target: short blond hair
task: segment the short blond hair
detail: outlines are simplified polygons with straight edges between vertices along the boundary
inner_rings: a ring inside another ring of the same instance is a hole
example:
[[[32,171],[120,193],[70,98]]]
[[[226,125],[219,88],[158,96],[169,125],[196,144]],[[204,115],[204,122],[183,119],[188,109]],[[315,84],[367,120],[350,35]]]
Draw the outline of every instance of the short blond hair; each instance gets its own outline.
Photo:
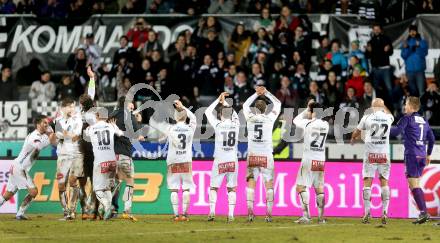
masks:
[[[406,101],[411,107],[412,108],[416,111],[418,111],[419,110],[421,105],[420,100],[418,97],[413,96],[409,96]]]

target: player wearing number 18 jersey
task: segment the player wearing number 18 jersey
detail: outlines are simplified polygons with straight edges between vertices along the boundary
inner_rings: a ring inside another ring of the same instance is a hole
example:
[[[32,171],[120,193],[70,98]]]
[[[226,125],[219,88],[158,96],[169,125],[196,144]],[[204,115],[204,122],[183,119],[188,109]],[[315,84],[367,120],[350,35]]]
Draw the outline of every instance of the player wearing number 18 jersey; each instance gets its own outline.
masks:
[[[381,185],[381,196],[383,209],[382,212],[382,224],[387,224],[387,214],[390,196],[390,191],[388,183],[390,172],[389,139],[390,128],[394,119],[392,115],[388,113],[383,100],[379,98],[375,98],[372,102],[371,113],[364,115],[356,129],[353,133],[351,143],[353,144],[355,140],[359,138],[363,130],[366,132],[365,137],[365,153],[363,163],[363,176],[364,186],[363,190],[364,208],[364,216],[361,221],[364,223],[369,223],[370,217],[370,211],[371,189],[372,181],[375,176],[376,170],[379,174]]]
[[[266,221],[271,222],[274,193],[273,187],[274,167],[272,136],[272,132],[274,124],[281,110],[281,102],[272,94],[260,85],[256,90],[257,92],[247,99],[243,106],[243,111],[247,122],[248,138],[247,178],[248,186],[246,190],[248,213],[248,221],[254,221],[254,216],[253,209],[254,199],[255,183],[261,172],[265,184],[266,192],[266,202],[267,210]],[[257,100],[255,103],[255,113],[251,112],[250,105],[256,100],[259,95],[264,95],[272,102],[273,106],[272,110],[266,114],[266,102],[262,100]]]
[[[228,198],[229,211],[228,216],[228,222],[232,222],[234,219],[234,212],[236,201],[236,189],[237,185],[238,163],[237,150],[239,127],[240,125],[238,115],[229,105],[225,100],[225,98],[228,94],[224,92],[206,109],[205,114],[210,124],[215,129],[215,139],[214,162],[212,168],[209,197],[210,211],[208,221],[213,221],[215,216],[215,209],[217,197],[217,192],[225,176],[227,180]],[[219,103],[222,105],[219,108],[220,120],[212,113]]]
[[[405,104],[405,116],[400,119],[396,126],[391,128],[391,136],[395,136],[399,134],[403,134],[404,146],[404,161],[406,169],[406,174],[409,186],[412,192],[415,201],[420,211],[419,218],[412,223],[416,224],[422,224],[429,220],[429,215],[427,211],[423,190],[420,188],[419,181],[425,166],[430,163],[430,157],[433,150],[435,139],[432,131],[427,121],[417,113],[420,108],[420,100],[416,97],[408,97]]]
[[[294,222],[299,223],[310,223],[311,221],[309,206],[309,187],[313,186],[316,194],[316,202],[318,209],[318,223],[326,223],[323,217],[324,211],[324,204],[325,200],[324,189],[324,170],[325,158],[325,144],[329,128],[328,122],[321,119],[322,115],[322,106],[312,100],[308,103],[308,108],[298,115],[293,121],[296,126],[303,131],[304,141],[303,146],[303,154],[299,171],[296,180],[296,190],[301,200],[303,212],[303,216]]]

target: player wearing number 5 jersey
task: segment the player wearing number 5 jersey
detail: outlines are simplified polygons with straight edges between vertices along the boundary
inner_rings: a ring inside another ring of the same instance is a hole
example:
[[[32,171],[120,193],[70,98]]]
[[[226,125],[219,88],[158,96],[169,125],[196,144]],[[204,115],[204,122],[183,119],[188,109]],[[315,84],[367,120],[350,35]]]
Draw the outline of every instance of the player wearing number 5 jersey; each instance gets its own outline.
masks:
[[[210,211],[208,221],[213,221],[215,216],[215,209],[217,197],[217,192],[225,176],[227,181],[228,199],[229,210],[228,217],[228,222],[232,222],[234,219],[234,212],[236,201],[236,191],[237,183],[238,165],[237,150],[239,127],[240,125],[238,115],[233,109],[225,100],[225,98],[229,93],[224,92],[206,109],[205,114],[208,121],[215,131],[215,139],[214,162],[212,168],[210,187],[209,197]],[[220,104],[219,108],[220,120],[213,114],[214,109]]]
[[[192,149],[193,139],[197,124],[196,116],[177,99],[174,103],[175,110],[174,117],[177,123],[173,125],[168,124],[162,125],[155,125],[153,126],[168,137],[168,151],[166,160],[168,169],[167,176],[167,180],[168,188],[171,192],[170,198],[174,213],[174,221],[189,221],[188,213],[188,209],[190,202],[190,190],[195,188],[192,175]],[[178,191],[180,187],[182,187],[183,214],[179,218],[179,204]],[[186,123],[187,118],[189,118],[189,124]]]
[[[256,87],[256,93],[249,97],[243,105],[243,111],[247,122],[248,140],[247,176],[247,182],[248,186],[246,190],[248,213],[248,221],[250,222],[254,220],[253,206],[254,202],[255,183],[261,172],[265,184],[266,192],[266,203],[267,209],[266,222],[271,222],[272,209],[273,205],[274,193],[273,187],[274,167],[272,137],[272,132],[274,124],[281,110],[281,102],[273,95],[261,86]],[[257,97],[263,95],[272,102],[273,106],[269,113],[266,109],[267,105],[265,101],[261,100],[254,101],[258,98]],[[252,112],[250,106],[255,101],[255,104],[255,112]]]
[[[104,220],[110,219],[112,213],[111,204],[112,198],[111,187],[114,185],[111,185],[114,180],[116,172],[116,157],[114,149],[114,135],[122,136],[123,132],[113,123],[106,122],[107,117],[105,108],[99,107],[97,109],[96,116],[97,122],[86,129],[85,133],[90,139],[92,145],[94,157],[93,172],[93,189],[99,202],[103,205],[105,213],[104,214]]]
[[[293,121],[296,126],[303,131],[304,141],[303,154],[299,171],[296,180],[296,190],[301,200],[303,212],[303,216],[296,220],[295,223],[306,224],[311,222],[309,207],[309,187],[313,186],[316,194],[316,202],[318,209],[318,223],[326,223],[325,219],[323,218],[325,201],[324,188],[324,175],[325,153],[325,144],[329,128],[328,122],[321,119],[323,113],[321,105],[311,100],[308,105],[308,108],[298,115]]]
[[[419,218],[412,223],[417,224],[422,224],[429,220],[429,216],[427,210],[423,192],[419,184],[419,179],[423,172],[425,166],[429,165],[431,153],[432,153],[435,140],[433,133],[427,121],[417,113],[420,108],[420,100],[416,97],[408,97],[405,104],[405,116],[400,119],[396,126],[391,127],[391,136],[395,136],[399,134],[403,134],[404,146],[404,161],[406,169],[406,176],[415,201],[420,211]]]
[[[388,184],[391,166],[390,162],[389,147],[389,140],[390,128],[395,118],[389,113],[384,104],[383,100],[379,98],[375,98],[372,102],[371,113],[364,115],[356,129],[352,134],[351,143],[352,143],[361,136],[361,131],[365,131],[365,153],[363,161],[363,172],[362,170],[364,186],[363,190],[364,208],[364,216],[361,221],[364,223],[369,223],[370,219],[370,211],[371,189],[372,181],[375,176],[376,171],[378,172],[381,184],[382,214],[382,224],[387,224],[387,214],[390,196],[390,190]]]

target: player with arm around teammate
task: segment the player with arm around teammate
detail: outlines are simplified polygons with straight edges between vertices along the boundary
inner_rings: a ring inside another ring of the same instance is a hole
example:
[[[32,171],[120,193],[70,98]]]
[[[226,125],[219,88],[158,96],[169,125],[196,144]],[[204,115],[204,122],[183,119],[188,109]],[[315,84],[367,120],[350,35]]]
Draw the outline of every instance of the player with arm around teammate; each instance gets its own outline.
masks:
[[[355,140],[360,138],[362,130],[366,132],[365,139],[365,153],[363,161],[363,171],[362,169],[364,188],[363,187],[364,210],[364,215],[362,219],[362,223],[369,223],[371,216],[370,212],[371,190],[372,181],[375,176],[376,171],[378,172],[381,186],[381,191],[382,207],[383,207],[381,220],[382,224],[387,224],[387,215],[390,197],[390,191],[388,183],[391,167],[389,149],[389,139],[390,129],[393,122],[394,118],[388,111],[384,104],[383,100],[379,98],[375,98],[372,102],[371,113],[364,115],[354,132],[352,134],[351,143],[353,144]]]
[[[39,115],[34,120],[35,130],[26,137],[21,151],[16,159],[15,158],[10,169],[10,175],[5,193],[0,196],[0,206],[1,206],[12,197],[18,190],[27,189],[28,193],[25,197],[17,212],[16,217],[17,220],[29,220],[24,214],[32,201],[38,195],[38,190],[33,181],[29,173],[36,161],[41,150],[51,144],[56,144],[56,137],[49,125],[47,117],[43,115]]]
[[[423,117],[418,114],[420,107],[420,98],[411,96],[407,98],[404,109],[405,109],[405,115],[398,121],[397,126],[393,126],[391,129],[391,136],[402,134],[404,142],[404,161],[407,180],[415,201],[420,211],[419,218],[412,223],[417,224],[422,224],[428,221],[430,217],[427,211],[423,190],[420,188],[419,179],[422,175],[425,166],[429,165],[435,141],[435,138],[433,132],[428,123]]]
[[[316,195],[316,202],[318,209],[318,223],[323,224],[327,221],[323,218],[325,202],[324,187],[324,175],[325,153],[325,144],[329,129],[329,125],[327,121],[322,120],[323,109],[321,105],[313,100],[310,100],[308,104],[308,108],[294,118],[293,123],[303,131],[304,141],[303,154],[299,171],[296,180],[296,191],[300,198],[303,212],[303,216],[296,220],[295,223],[304,224],[312,223],[309,208],[309,188],[313,185]]]
[[[265,218],[266,222],[272,222],[272,211],[274,195],[273,185],[274,171],[273,146],[272,141],[272,131],[275,122],[280,113],[281,107],[281,103],[274,95],[267,91],[265,87],[259,86],[256,89],[256,93],[247,99],[243,105],[243,110],[245,118],[247,122],[248,138],[247,178],[247,185],[246,192],[248,212],[248,221],[252,222],[255,218],[253,210],[255,193],[255,186],[256,180],[261,173],[265,184],[266,194],[266,202],[267,212]],[[261,100],[256,100],[262,94],[272,102],[273,106],[271,111],[267,113],[267,105],[265,101]],[[255,101],[255,112],[251,112],[251,104]]]
[[[217,192],[225,176],[227,181],[228,199],[228,222],[234,221],[234,212],[236,201],[236,193],[238,169],[238,159],[237,155],[238,149],[237,147],[240,124],[238,116],[231,106],[225,101],[225,97],[228,96],[228,92],[224,92],[206,109],[205,114],[208,121],[215,131],[215,141],[214,160],[212,168],[209,197],[210,211],[208,218],[208,221],[213,221],[215,216],[215,209],[217,198]],[[212,113],[219,103],[220,105],[219,110],[220,116],[220,120]]]

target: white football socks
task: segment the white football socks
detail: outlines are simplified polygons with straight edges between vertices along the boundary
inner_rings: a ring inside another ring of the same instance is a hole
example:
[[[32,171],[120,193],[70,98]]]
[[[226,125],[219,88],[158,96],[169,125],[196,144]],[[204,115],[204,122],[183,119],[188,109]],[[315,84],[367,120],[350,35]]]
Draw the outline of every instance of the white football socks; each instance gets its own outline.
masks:
[[[124,204],[124,213],[130,213],[131,211],[133,195],[133,187],[129,185],[127,185],[124,190],[123,198]]]
[[[234,217],[234,213],[236,202],[236,193],[235,191],[232,191],[228,192],[228,206],[229,204],[228,211],[229,209],[228,213],[229,218],[230,217]]]
[[[274,190],[271,188],[266,190],[266,201],[267,211],[267,215],[271,216],[272,214],[273,203],[274,197]]]
[[[210,214],[211,216],[215,215],[215,209],[217,198],[217,191],[215,190],[210,190],[209,195],[209,200]]]
[[[254,198],[254,194],[255,192],[253,188],[248,188],[250,187],[246,188],[247,205],[248,211],[249,214],[253,214]]]
[[[303,216],[307,218],[310,218],[309,205],[309,191],[307,189],[304,191],[302,191],[298,193],[301,200],[302,207],[303,211]]]
[[[170,196],[172,207],[173,207],[174,215],[179,215],[178,208],[179,201],[178,197],[178,193],[176,192],[171,192],[171,196]]]
[[[318,210],[318,217],[321,218],[323,217],[324,213],[325,200],[325,196],[324,193],[318,193],[316,196],[316,202]]]
[[[369,187],[364,187],[363,190],[364,209],[364,214],[366,215],[370,214],[370,207],[371,201],[370,203],[371,197],[371,188]]]
[[[381,188],[381,196],[383,208],[383,215],[386,216],[388,212],[388,209],[390,197],[390,190],[389,186],[385,186]]]
[[[183,191],[182,195],[183,207],[183,214],[186,215],[187,215],[188,210],[190,203],[190,192],[188,191]]]

